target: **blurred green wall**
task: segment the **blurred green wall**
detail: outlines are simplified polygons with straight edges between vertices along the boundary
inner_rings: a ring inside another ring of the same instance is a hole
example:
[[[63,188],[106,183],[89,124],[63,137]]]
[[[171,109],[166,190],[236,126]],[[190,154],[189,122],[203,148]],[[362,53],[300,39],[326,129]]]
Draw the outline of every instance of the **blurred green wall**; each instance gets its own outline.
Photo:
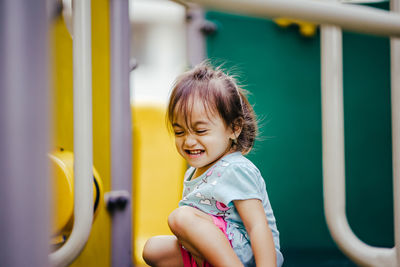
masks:
[[[260,120],[261,134],[253,152],[248,156],[260,169],[266,181],[269,195],[277,220],[281,236],[281,245],[285,258],[285,266],[354,266],[339,251],[331,238],[326,225],[323,208],[322,175],[321,103],[320,82],[320,44],[319,33],[310,38],[302,37],[295,26],[285,29],[276,25],[273,21],[208,11],[205,15],[207,19],[217,24],[218,30],[207,37],[207,48],[208,56],[216,64],[224,62],[226,67],[233,69],[246,89],[251,92],[250,99]],[[392,183],[390,93],[390,70],[389,39],[349,33],[344,33],[343,43],[346,164],[347,212],[350,224],[357,236],[370,245],[393,247]],[[377,6],[387,9],[387,2]]]

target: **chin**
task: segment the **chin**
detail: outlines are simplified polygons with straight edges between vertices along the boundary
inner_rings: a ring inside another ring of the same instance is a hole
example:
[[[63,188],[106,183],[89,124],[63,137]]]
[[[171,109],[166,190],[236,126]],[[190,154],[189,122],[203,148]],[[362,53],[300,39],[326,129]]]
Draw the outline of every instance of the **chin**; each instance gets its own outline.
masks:
[[[206,167],[206,166],[210,164],[207,162],[199,162],[191,161],[187,161],[189,165],[197,169]]]

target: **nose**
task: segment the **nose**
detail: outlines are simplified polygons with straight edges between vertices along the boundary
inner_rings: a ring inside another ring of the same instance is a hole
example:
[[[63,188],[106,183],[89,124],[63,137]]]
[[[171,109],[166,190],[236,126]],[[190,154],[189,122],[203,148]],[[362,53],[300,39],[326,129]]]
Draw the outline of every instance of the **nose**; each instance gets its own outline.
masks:
[[[196,144],[196,140],[192,134],[187,134],[189,135],[186,135],[184,142],[185,140],[185,145],[189,147],[191,147],[195,145]]]

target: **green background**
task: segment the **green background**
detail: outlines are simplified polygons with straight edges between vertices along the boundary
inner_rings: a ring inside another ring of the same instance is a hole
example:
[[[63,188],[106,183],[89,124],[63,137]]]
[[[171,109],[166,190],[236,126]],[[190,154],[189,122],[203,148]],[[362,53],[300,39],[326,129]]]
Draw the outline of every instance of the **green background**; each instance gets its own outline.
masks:
[[[216,65],[225,62],[225,66],[240,76],[239,81],[251,94],[249,98],[260,120],[260,137],[249,157],[259,168],[265,178],[270,199],[277,220],[285,262],[284,266],[354,266],[337,248],[330,235],[325,221],[323,207],[322,176],[321,100],[320,83],[320,40],[319,33],[312,37],[302,37],[296,26],[282,28],[269,20],[208,11],[205,17],[217,25],[217,31],[207,37],[207,55]],[[343,39],[346,178],[347,215],[350,225],[357,236],[369,245],[393,247],[393,225],[390,93],[390,68],[389,39],[344,32]],[[387,2],[376,6],[387,9]]]

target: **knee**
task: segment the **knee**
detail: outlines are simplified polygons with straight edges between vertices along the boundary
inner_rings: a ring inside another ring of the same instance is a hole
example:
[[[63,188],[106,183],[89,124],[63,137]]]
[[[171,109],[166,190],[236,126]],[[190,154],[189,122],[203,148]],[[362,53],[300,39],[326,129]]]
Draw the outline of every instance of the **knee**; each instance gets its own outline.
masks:
[[[151,237],[145,244],[142,254],[143,259],[146,263],[147,264],[151,266],[156,266],[158,262],[158,253],[159,249],[157,239],[156,241],[156,237]]]
[[[196,209],[192,207],[188,206],[183,206],[176,209],[169,215],[168,220],[168,224],[172,232],[177,236],[179,236],[185,231],[186,227],[190,227],[193,224],[196,217]]]

